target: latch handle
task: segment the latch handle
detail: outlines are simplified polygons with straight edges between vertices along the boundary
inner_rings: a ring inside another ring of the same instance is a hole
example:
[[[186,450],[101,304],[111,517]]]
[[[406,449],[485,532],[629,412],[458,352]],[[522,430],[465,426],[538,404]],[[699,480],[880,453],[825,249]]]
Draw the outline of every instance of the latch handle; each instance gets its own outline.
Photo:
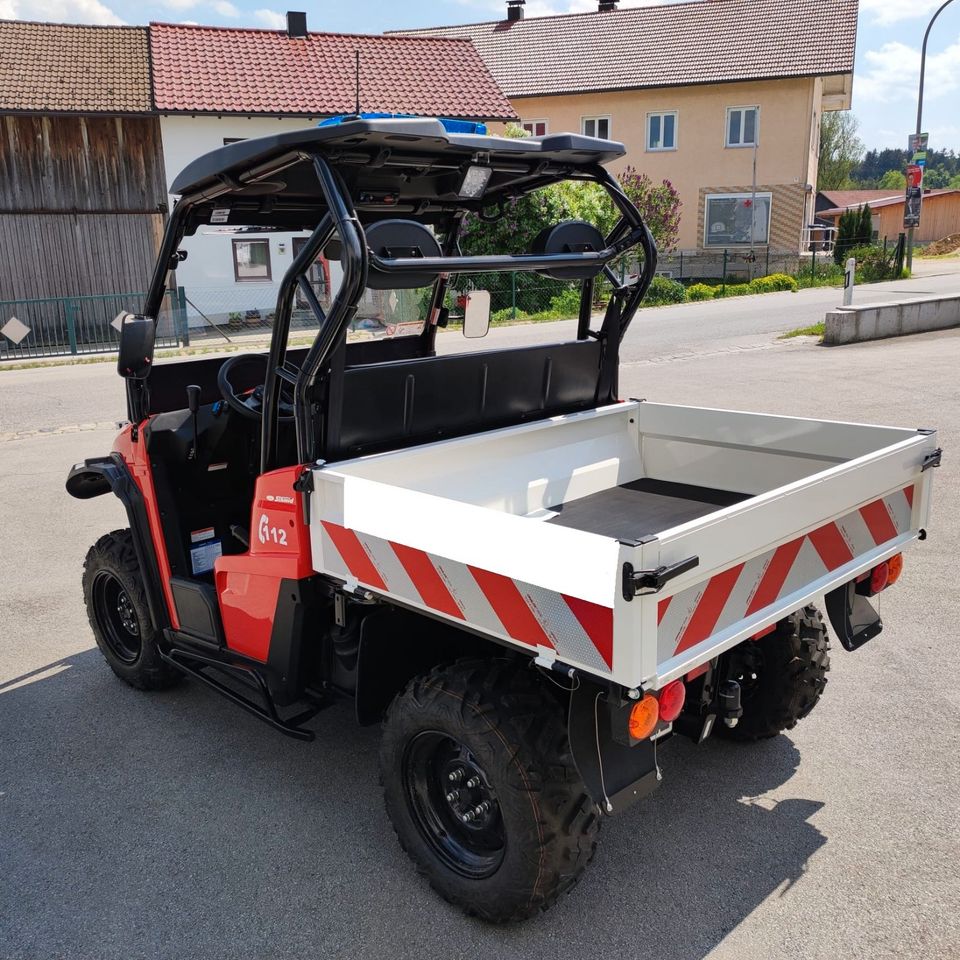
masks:
[[[699,556],[692,556],[673,564],[661,566],[652,570],[645,570],[635,571],[632,564],[628,562],[624,563],[623,572],[623,596],[628,602],[639,594],[647,594],[659,592],[667,582],[699,566]]]

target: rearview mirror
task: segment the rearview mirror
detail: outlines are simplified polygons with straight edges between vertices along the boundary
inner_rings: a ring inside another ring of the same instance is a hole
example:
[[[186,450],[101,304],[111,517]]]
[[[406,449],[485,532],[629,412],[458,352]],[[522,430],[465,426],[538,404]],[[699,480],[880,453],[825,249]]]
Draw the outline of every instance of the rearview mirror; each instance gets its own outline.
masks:
[[[151,371],[154,352],[156,324],[151,317],[123,312],[115,319],[114,324],[119,330],[119,348],[117,369],[120,376],[130,379],[146,379]]]
[[[482,338],[488,333],[490,322],[490,292],[485,290],[471,290],[467,295],[467,301],[465,309],[463,325],[463,335],[467,338]]]

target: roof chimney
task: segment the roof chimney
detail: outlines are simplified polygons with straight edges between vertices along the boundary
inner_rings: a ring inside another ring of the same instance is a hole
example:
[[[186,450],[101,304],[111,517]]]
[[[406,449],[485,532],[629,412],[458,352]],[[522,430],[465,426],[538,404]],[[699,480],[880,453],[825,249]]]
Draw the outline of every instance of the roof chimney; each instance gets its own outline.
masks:
[[[524,12],[523,8],[525,4],[525,0],[507,0],[507,22],[513,22],[518,21],[524,18]]]
[[[598,0],[598,12],[607,12],[616,10],[617,0]]]
[[[288,11],[286,15],[287,31],[288,38],[293,39],[302,39],[307,37],[307,21],[305,12],[300,12]]]

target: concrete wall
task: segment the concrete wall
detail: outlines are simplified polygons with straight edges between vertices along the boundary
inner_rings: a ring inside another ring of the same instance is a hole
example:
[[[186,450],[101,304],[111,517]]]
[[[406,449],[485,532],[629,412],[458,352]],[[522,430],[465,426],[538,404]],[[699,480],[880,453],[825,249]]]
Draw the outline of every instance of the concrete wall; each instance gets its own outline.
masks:
[[[610,116],[610,137],[626,144],[627,158],[610,165],[614,173],[629,164],[658,181],[668,178],[678,190],[682,203],[679,248],[687,250],[703,247],[703,195],[728,192],[729,185],[752,184],[753,148],[725,146],[727,107],[759,106],[757,177],[758,189],[774,192],[770,216],[784,223],[772,238],[774,247],[799,249],[802,227],[814,195],[806,193],[806,185],[816,183],[817,143],[823,86],[818,78],[780,80],[511,99],[523,121],[546,119],[549,132],[580,131],[582,117]],[[677,111],[677,145],[675,150],[653,151],[646,150],[646,122],[648,112]],[[786,212],[779,211],[781,196],[787,204]]]
[[[824,344],[837,345],[936,330],[960,326],[960,295],[952,297],[916,299],[884,304],[864,305],[840,308],[826,314]]]

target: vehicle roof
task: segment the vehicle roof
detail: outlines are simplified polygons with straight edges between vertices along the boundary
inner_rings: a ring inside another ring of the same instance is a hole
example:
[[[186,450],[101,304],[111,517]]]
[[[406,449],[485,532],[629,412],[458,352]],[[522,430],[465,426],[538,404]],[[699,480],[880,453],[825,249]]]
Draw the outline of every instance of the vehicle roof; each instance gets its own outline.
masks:
[[[199,205],[194,224],[207,222],[212,206],[231,207],[247,217],[245,222],[308,227],[322,216],[324,203],[310,157],[321,154],[345,181],[362,217],[369,219],[411,210],[427,218],[443,209],[488,206],[499,197],[513,196],[609,162],[624,155],[625,149],[621,143],[573,134],[558,134],[527,138],[512,138],[483,134],[450,132],[438,118],[352,119],[229,144],[195,159],[175,178],[170,192],[184,196],[210,195],[210,202]],[[456,193],[463,172],[473,162],[494,168],[482,202],[463,201]],[[256,182],[247,179],[253,169],[264,175]]]

